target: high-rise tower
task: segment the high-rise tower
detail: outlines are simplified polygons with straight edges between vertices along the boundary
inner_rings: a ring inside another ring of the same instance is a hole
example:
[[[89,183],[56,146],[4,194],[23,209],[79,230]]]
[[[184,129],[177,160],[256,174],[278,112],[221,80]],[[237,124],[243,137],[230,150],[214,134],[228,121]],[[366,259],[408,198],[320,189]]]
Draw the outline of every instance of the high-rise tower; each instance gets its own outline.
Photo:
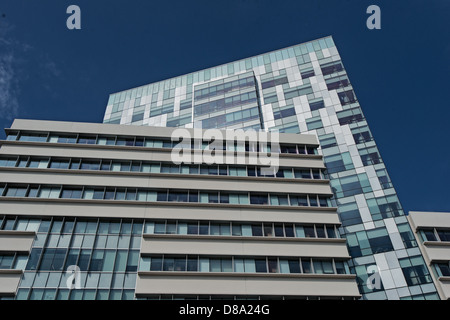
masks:
[[[325,174],[330,180],[333,193],[332,204],[337,207],[342,225],[339,232],[346,238],[351,257],[351,270],[357,275],[360,293],[367,299],[410,299],[437,298],[437,293],[430,274],[415,240],[396,193],[369,128],[338,51],[331,36],[166,80],[111,94],[105,112],[104,123],[111,123],[143,126],[192,127],[232,129],[278,130],[285,133],[315,134],[320,142],[319,152],[323,157],[327,169]],[[382,286],[372,286],[367,280],[371,274],[367,270],[377,270]]]

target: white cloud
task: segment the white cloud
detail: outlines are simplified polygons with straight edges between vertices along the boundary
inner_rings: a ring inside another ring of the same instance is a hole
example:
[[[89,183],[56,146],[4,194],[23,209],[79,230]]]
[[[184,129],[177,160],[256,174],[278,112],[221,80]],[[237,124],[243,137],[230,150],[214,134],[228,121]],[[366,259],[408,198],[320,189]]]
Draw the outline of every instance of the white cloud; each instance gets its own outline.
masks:
[[[7,31],[12,29],[9,25],[3,21],[0,25],[0,43],[0,118],[10,120],[17,116],[19,108],[18,96],[19,92],[15,69],[15,62],[13,46],[10,40],[6,38]]]
[[[0,55],[0,118],[10,120],[15,117],[18,113],[19,107],[18,96],[19,92],[16,78],[15,77],[14,60],[14,56],[12,52],[5,52]]]
[[[61,71],[55,62],[49,57],[47,53],[39,51],[31,46],[16,39],[9,35],[14,30],[14,26],[3,20],[0,20],[0,119],[10,120],[27,111],[20,107],[20,98],[21,88],[25,82],[30,80],[29,66],[39,69],[38,77],[35,81],[37,86],[40,86],[53,96],[57,95],[51,88],[48,82],[61,76]]]

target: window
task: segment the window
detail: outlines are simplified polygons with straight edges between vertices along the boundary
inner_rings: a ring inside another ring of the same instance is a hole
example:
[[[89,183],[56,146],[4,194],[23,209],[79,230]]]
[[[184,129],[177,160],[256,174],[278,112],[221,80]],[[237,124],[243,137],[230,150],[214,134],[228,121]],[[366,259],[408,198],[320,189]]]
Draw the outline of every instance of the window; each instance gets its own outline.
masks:
[[[353,162],[349,152],[345,152],[343,153],[334,155],[326,156],[324,158],[328,173],[334,173],[342,171],[349,170],[354,168]]]
[[[275,120],[289,117],[295,115],[296,115],[295,108],[291,107],[292,108],[285,109],[278,111],[274,111],[274,118]]]
[[[222,192],[220,192],[220,203],[229,203],[229,194]]]
[[[209,271],[212,272],[232,272],[232,259],[224,258],[220,259],[209,259],[210,269]]]
[[[180,169],[180,166],[168,164],[162,164],[161,167],[161,173],[179,173]]]
[[[161,271],[162,269],[162,257],[154,257],[150,258],[150,271]]]
[[[126,193],[126,189],[124,188],[117,188],[116,191],[115,196],[115,200],[125,200]]]
[[[336,273],[339,274],[349,274],[350,272],[347,263],[343,261],[336,261],[335,259],[334,263],[335,262]]]
[[[313,272],[312,268],[311,259],[306,258],[302,258],[301,260],[301,264],[303,272],[304,273],[308,274]]]
[[[291,206],[308,206],[308,199],[306,195],[300,195],[298,196],[290,195],[290,202]]]
[[[288,237],[293,237],[295,236],[294,229],[294,225],[292,224],[285,224],[284,226],[285,232],[285,236]]]
[[[100,161],[90,161],[84,160],[81,162],[80,169],[83,170],[99,170],[100,168]]]
[[[356,144],[364,143],[372,140],[372,137],[369,131],[364,131],[360,132],[357,132],[353,134],[353,138],[354,138]]]
[[[301,75],[302,79],[306,79],[315,75],[314,71],[311,67],[311,69],[307,69],[301,72]]]
[[[332,134],[322,135],[319,138],[322,149],[329,148],[335,146],[337,146],[337,142],[335,136],[331,133]]]
[[[364,192],[368,192],[372,191],[366,173],[344,177],[338,179],[334,179],[331,183],[332,188],[334,192],[338,198],[350,196]]]
[[[117,138],[113,137],[100,136],[99,138],[98,136],[97,144],[102,145],[115,145],[115,141],[116,139]]]
[[[13,167],[15,166],[17,161],[17,157],[13,157],[15,158],[1,158],[0,161],[0,167]]]
[[[284,91],[285,100],[304,95],[307,95],[313,93],[313,91],[310,85],[308,84],[306,85],[289,89]]]
[[[250,204],[263,205],[267,205],[268,203],[268,195],[266,194],[251,194],[250,197]]]
[[[188,192],[172,191],[170,189],[168,197],[168,201],[179,202],[188,202]]]
[[[344,226],[345,226],[357,224],[362,223],[362,221],[360,213],[356,203],[347,203],[349,204],[344,204],[339,206],[339,215],[341,219],[343,227]]]
[[[439,277],[442,276],[450,276],[450,267],[448,262],[444,262],[446,263],[435,263],[434,266],[436,270]]]
[[[81,160],[79,159],[72,159],[69,166],[69,169],[73,169],[75,170],[80,168],[80,166]]]
[[[329,91],[337,89],[346,87],[350,85],[350,83],[347,77],[343,76],[340,77],[337,77],[329,79],[326,79],[325,83],[326,81],[327,88]]]
[[[133,114],[132,118],[132,122],[140,121],[143,120],[144,116],[144,113],[139,113],[137,114]]]
[[[69,160],[52,160],[50,163],[49,168],[58,169],[68,169],[69,167]]]
[[[77,136],[75,135],[59,135],[57,141],[59,143],[76,143],[77,139]]]
[[[278,259],[274,258],[268,258],[268,269],[269,273],[277,273],[279,272],[278,263]]]
[[[31,159],[28,164],[28,167],[31,168],[47,168],[48,164],[48,159]]]
[[[295,169],[294,172],[295,178],[310,179],[311,179],[311,171],[308,169]]]
[[[314,226],[304,226],[303,228],[304,232],[304,236],[308,238],[315,238],[316,236]]]
[[[397,226],[400,233],[400,235],[406,248],[410,248],[418,246],[414,236],[408,223],[403,223],[405,224],[398,224]]]
[[[327,232],[328,238],[337,238],[337,234],[334,226],[326,226],[326,230]]]
[[[119,146],[134,146],[135,144],[135,138],[126,138],[118,137],[116,140],[116,145]]]
[[[438,235],[440,239],[440,241],[450,241],[450,231],[448,230],[437,230]]]
[[[336,62],[327,63],[323,65],[321,65],[322,74],[325,76],[336,72],[342,71],[343,69],[342,63],[340,61],[336,61]]]
[[[77,189],[67,188],[62,189],[61,198],[68,198],[77,199],[81,199],[82,191],[81,187]]]
[[[322,99],[321,101],[311,102],[309,102],[311,112],[312,111],[314,111],[325,107],[324,102]]]
[[[423,241],[450,241],[450,230],[442,229],[423,229],[419,231],[422,236]]]
[[[251,227],[252,232],[252,236],[263,236],[263,234],[262,225],[260,224],[253,224]]]
[[[424,261],[421,256],[412,257],[401,259],[399,259],[400,266],[404,274],[406,281],[409,286],[419,285],[421,284],[432,283],[432,280]]]
[[[309,200],[309,205],[312,206],[317,207],[318,205],[318,200],[317,196],[313,195],[310,195],[308,196]]]
[[[321,170],[317,170],[313,169],[312,171],[313,177],[313,179],[322,179],[322,177]]]
[[[157,201],[167,201],[168,197],[168,191],[158,191],[157,194]]]
[[[48,134],[46,133],[42,134],[36,133],[24,133],[20,135],[19,140],[19,141],[36,142],[46,142],[47,140]]]
[[[316,229],[317,237],[320,238],[326,238],[325,230],[323,225],[316,225]]]
[[[364,119],[361,111],[360,108],[352,108],[354,109],[350,109],[342,111],[336,113],[339,121],[340,125],[343,125],[358,122]]]
[[[280,152],[282,153],[286,153],[297,154],[297,147],[294,145],[281,145],[280,148]]]
[[[198,191],[194,191],[190,190],[189,193],[189,202],[199,202],[199,195]]]
[[[314,270],[316,274],[334,274],[333,263],[331,259],[314,259],[313,262],[314,266]]]
[[[307,119],[306,122],[308,130],[313,130],[318,129],[323,127],[323,125],[322,121],[320,117],[312,117],[314,118]]]
[[[378,228],[380,229],[376,229],[367,231],[367,235],[370,246],[372,248],[373,252],[381,252],[392,251],[393,247],[390,238],[386,229],[384,228]]]
[[[81,144],[96,144],[96,140],[97,140],[95,136],[86,136],[80,135],[78,139],[78,143]]]
[[[17,139],[18,133],[19,132],[8,132],[7,135],[6,140],[9,141],[15,141]]]
[[[7,191],[5,196],[10,197],[25,197],[27,189],[27,187],[8,187]]]
[[[285,76],[279,78],[267,81],[261,83],[262,89],[265,89],[270,88],[275,86],[280,85],[287,83],[288,83],[288,78]]]
[[[338,93],[338,96],[342,106],[356,102],[356,98],[353,91],[351,90],[347,90],[349,91],[346,91]]]
[[[267,266],[266,259],[255,259],[255,271],[258,273],[267,273]]]
[[[270,195],[271,205],[289,205],[288,196],[286,195],[280,195],[272,194]]]
[[[30,185],[28,189],[28,193],[27,197],[37,197],[37,195],[39,190],[39,186],[36,186]]]
[[[301,273],[299,260],[288,260],[289,272],[290,273]]]

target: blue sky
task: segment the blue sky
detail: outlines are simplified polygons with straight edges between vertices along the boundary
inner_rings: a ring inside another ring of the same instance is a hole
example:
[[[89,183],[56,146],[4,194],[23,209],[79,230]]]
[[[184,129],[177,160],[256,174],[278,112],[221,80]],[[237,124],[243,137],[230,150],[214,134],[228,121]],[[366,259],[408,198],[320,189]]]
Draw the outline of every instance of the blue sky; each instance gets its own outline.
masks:
[[[398,1],[332,0],[284,1],[251,0],[167,1],[43,0],[0,0],[0,127],[9,127],[14,118],[95,122],[101,122],[109,94],[116,92],[330,35],[334,38],[351,81],[405,211],[413,210],[450,211],[450,150],[449,146],[450,130],[449,80],[450,68],[450,4],[448,0]],[[376,3],[381,9],[381,30],[367,30],[366,25],[366,7]],[[67,30],[66,25],[66,8],[74,3],[81,8],[81,30]]]

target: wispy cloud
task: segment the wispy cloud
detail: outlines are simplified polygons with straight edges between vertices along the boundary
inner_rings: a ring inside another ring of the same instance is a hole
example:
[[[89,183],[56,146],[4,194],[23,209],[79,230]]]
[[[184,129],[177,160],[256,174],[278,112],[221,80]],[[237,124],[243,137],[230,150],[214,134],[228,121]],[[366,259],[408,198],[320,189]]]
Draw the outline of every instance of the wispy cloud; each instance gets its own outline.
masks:
[[[11,40],[7,38],[7,34],[14,28],[11,25],[4,21],[0,21],[0,88],[0,119],[10,120],[16,116],[17,116],[19,109],[19,100],[18,102],[19,91],[15,68],[16,63],[15,59],[14,46]]]
[[[2,52],[0,55],[0,118],[10,120],[17,116],[19,109],[19,100],[18,102],[19,90],[17,80],[15,76],[15,69],[14,64],[15,64],[13,52]]]
[[[30,77],[36,77],[33,80],[36,86],[40,86],[49,96],[54,98],[57,94],[55,90],[52,90],[50,83],[57,78],[61,79],[62,72],[57,64],[51,58],[48,54],[21,41],[12,36],[15,27],[0,17],[0,119],[11,121],[20,114],[26,114],[27,107],[23,105],[23,99],[20,99],[20,94],[26,90],[20,90],[31,81]]]

